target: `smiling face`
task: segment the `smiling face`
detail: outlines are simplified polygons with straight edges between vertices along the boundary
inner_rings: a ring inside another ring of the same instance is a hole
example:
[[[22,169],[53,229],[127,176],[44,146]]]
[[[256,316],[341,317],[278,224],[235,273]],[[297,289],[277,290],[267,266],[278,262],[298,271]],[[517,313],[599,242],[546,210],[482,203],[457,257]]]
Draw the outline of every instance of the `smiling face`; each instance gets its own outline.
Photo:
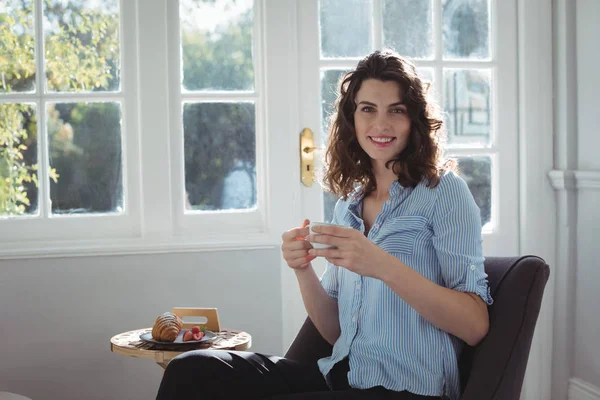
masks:
[[[411,127],[411,122],[406,107],[403,103],[403,95],[399,84],[395,81],[384,81],[373,79],[368,79],[363,82],[355,97],[356,109],[354,113],[354,121],[357,140],[361,147],[372,159],[373,166],[378,165],[384,166],[386,162],[392,159],[404,150],[408,146]]]

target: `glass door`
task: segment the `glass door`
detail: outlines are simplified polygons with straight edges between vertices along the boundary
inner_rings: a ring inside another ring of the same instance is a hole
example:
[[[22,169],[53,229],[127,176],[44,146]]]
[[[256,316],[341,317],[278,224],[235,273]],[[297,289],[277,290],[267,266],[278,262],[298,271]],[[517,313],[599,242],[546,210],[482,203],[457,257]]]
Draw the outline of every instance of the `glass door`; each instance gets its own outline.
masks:
[[[516,53],[516,7],[514,2],[481,0],[431,0],[427,1],[393,0],[315,0],[298,2],[300,64],[299,68],[301,93],[300,121],[315,132],[316,161],[323,157],[329,119],[332,114],[340,77],[355,66],[363,56],[376,49],[391,48],[414,61],[422,77],[431,82],[434,95],[443,108],[447,133],[447,155],[457,159],[461,176],[467,183],[480,209],[484,236],[484,255],[515,255],[518,250],[518,200]],[[307,218],[317,221],[330,221],[336,197],[322,191],[316,181],[311,187],[302,186],[303,211]],[[501,31],[498,20],[503,21]]]

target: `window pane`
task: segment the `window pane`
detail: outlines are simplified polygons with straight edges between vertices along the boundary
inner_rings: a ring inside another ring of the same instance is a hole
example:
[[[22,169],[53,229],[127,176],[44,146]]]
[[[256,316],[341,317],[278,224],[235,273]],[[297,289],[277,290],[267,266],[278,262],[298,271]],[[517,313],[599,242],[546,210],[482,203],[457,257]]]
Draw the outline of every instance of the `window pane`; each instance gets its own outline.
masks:
[[[434,82],[435,78],[434,74],[434,70],[433,68],[425,67],[417,67],[417,73],[420,78],[425,82],[423,83],[427,83],[430,85],[428,91],[429,94],[434,94],[436,89]]]
[[[421,79],[425,80],[429,82],[433,82],[434,78],[434,72],[433,68],[425,67],[417,67],[417,73]]]
[[[28,214],[37,214],[38,207],[37,172],[37,122],[35,105],[30,104],[10,104],[0,104],[0,217]]]
[[[255,104],[250,102],[242,103],[185,103],[183,109],[185,168],[185,182],[188,209],[199,210],[247,209],[256,207],[257,201],[256,176]]]
[[[457,158],[459,166],[459,174],[466,182],[481,212],[481,218],[482,226],[490,222],[491,218],[491,157],[487,156],[479,156],[477,157],[461,157]]]
[[[448,145],[481,146],[490,145],[490,134],[492,123],[491,87],[490,70],[459,70],[449,69],[444,71],[445,91],[445,110],[447,117]]]
[[[44,34],[47,87],[49,91],[58,92],[119,91],[120,85],[119,0],[88,1],[84,0],[44,0]]]
[[[185,90],[254,90],[253,47],[253,0],[181,0],[180,5],[182,59],[183,71],[183,86]]]
[[[50,174],[50,194],[53,214],[110,213],[123,211],[122,155],[121,138],[121,108],[119,103],[91,103],[65,103],[49,104],[47,108],[47,120],[50,168],[56,172]]]
[[[490,29],[489,6],[489,0],[443,0],[443,50],[444,58],[455,59],[486,59],[490,57],[489,33]]]
[[[337,98],[339,91],[340,78],[349,70],[343,70],[321,69],[321,95],[322,113],[321,117],[322,125],[322,143],[324,145],[330,122],[330,118],[335,110],[335,101]]]
[[[35,34],[34,23],[34,5],[32,0],[17,1],[13,0],[2,0],[0,4],[0,92],[25,92],[35,90],[35,74],[36,70],[35,59],[35,49],[34,38]]]
[[[371,19],[373,7],[372,0],[320,0],[320,22],[321,52],[322,56],[327,58],[342,57],[361,57],[370,52],[372,46]]]
[[[431,1],[427,0],[385,0],[383,3],[383,39],[384,47],[389,47],[395,49],[400,55],[416,58],[430,58],[433,56],[432,33],[432,14]]]

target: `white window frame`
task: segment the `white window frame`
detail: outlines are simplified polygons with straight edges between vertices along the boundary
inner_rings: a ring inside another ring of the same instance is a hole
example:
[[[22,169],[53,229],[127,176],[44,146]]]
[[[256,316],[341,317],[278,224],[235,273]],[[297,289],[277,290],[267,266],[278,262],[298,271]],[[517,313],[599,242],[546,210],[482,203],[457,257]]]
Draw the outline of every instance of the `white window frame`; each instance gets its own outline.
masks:
[[[264,28],[263,1],[254,1],[253,20],[254,18],[253,41],[254,91],[198,91],[182,93],[183,69],[180,51],[181,33],[179,19],[179,1],[170,1],[168,5],[168,42],[170,66],[169,71],[169,90],[171,123],[170,128],[170,139],[172,163],[171,189],[174,200],[172,206],[174,235],[185,238],[193,237],[202,240],[229,240],[234,236],[241,238],[248,235],[255,235],[267,231],[267,207],[266,183],[268,178],[266,172],[267,157],[265,89],[263,67],[265,56],[263,52]],[[255,208],[247,210],[191,211],[185,209],[185,179],[184,140],[182,114],[182,102],[202,103],[207,102],[228,102],[232,103],[253,101],[255,108],[256,172],[257,203]]]
[[[126,238],[139,233],[140,215],[130,204],[139,204],[138,171],[134,168],[138,163],[137,113],[135,112],[137,99],[137,81],[133,67],[136,63],[134,48],[136,39],[133,31],[125,35],[123,21],[131,19],[135,16],[135,4],[127,1],[121,2],[119,22],[121,73],[120,81],[121,91],[113,92],[75,93],[46,91],[44,52],[42,9],[43,0],[34,0],[36,71],[36,93],[13,93],[0,95],[0,103],[34,103],[36,108],[37,128],[39,198],[37,215],[10,216],[0,217],[0,257],[8,255],[40,253],[44,254],[56,243],[64,243],[76,241],[83,243],[81,238],[85,238],[86,246],[103,238],[110,237]],[[48,173],[48,146],[46,123],[46,107],[48,103],[79,102],[83,101],[98,102],[120,102],[122,119],[121,134],[123,196],[123,211],[119,213],[99,213],[75,215],[51,215]]]
[[[289,80],[285,71],[293,67],[287,60],[279,57],[267,58],[264,49],[280,47],[286,40],[279,26],[278,17],[294,6],[290,1],[254,0],[254,44],[255,93],[233,92],[219,92],[182,95],[180,90],[179,35],[179,15],[178,2],[168,0],[120,1],[121,68],[121,94],[125,103],[122,110],[123,120],[124,212],[119,215],[94,214],[38,220],[28,217],[0,219],[0,259],[111,254],[141,254],[169,252],[256,249],[274,249],[279,245],[281,232],[288,226],[286,211],[270,204],[294,204],[293,194],[278,190],[278,182],[296,178],[295,167],[281,150],[291,147],[290,125],[288,120],[266,121],[267,112],[290,115],[292,109],[286,108],[285,93],[280,91],[281,84]],[[226,210],[219,212],[186,212],[184,205],[183,137],[181,115],[182,96],[186,100],[255,101],[256,123],[256,156],[257,208],[250,210]],[[23,96],[17,94],[0,97],[4,101],[20,100]],[[94,94],[87,97],[113,98],[120,93]],[[270,29],[279,31],[268,40],[265,32]],[[270,86],[265,81],[265,74],[269,67]],[[267,141],[267,132],[282,132],[271,136]],[[271,28],[266,21],[266,14],[270,14]],[[285,166],[274,171],[272,165]],[[45,159],[39,159],[40,166],[45,163]],[[45,121],[39,120],[39,128]]]

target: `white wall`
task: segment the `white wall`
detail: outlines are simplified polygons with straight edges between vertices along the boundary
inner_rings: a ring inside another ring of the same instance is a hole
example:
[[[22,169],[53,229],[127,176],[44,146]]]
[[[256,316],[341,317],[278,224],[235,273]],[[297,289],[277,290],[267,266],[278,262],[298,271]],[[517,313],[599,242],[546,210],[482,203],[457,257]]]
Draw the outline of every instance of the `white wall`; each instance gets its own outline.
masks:
[[[16,392],[38,400],[117,400],[126,399],[146,400],[154,398],[162,375],[162,369],[151,360],[130,358],[110,352],[109,338],[120,332],[151,326],[156,316],[174,306],[218,307],[222,326],[245,330],[252,335],[253,350],[273,354],[282,354],[281,267],[279,249],[267,250],[152,255],[15,260],[0,261],[0,391]]]
[[[578,170],[595,172],[595,178],[585,186],[593,186],[595,181],[597,187],[581,187],[578,192],[577,267],[575,301],[575,316],[574,343],[575,351],[573,376],[600,388],[600,256],[598,243],[600,236],[600,182],[597,178],[600,171],[600,0],[577,0],[577,83],[578,163]]]

